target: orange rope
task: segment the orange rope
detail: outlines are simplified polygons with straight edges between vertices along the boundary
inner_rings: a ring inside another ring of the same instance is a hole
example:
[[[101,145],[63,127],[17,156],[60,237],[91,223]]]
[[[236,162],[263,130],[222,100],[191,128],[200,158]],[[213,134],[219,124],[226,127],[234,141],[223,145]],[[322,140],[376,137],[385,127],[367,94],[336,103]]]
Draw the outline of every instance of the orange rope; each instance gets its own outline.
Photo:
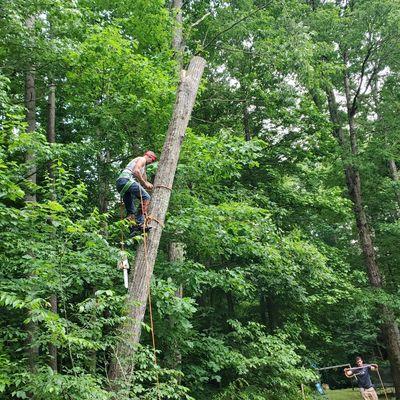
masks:
[[[155,185],[154,188],[164,188],[168,190],[172,191],[172,187],[169,187],[165,185]]]

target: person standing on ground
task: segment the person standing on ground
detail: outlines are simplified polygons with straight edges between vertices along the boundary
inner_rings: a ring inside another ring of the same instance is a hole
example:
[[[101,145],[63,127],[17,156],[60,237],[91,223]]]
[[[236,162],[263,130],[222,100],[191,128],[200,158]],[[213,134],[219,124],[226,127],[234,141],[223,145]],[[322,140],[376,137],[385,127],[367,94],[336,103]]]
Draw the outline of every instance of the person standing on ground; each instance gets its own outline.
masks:
[[[143,156],[137,157],[131,160],[121,173],[116,182],[116,186],[119,193],[124,202],[128,220],[133,223],[130,228],[130,233],[132,237],[138,231],[148,230],[148,228],[144,226],[145,218],[151,198],[146,189],[150,191],[153,189],[153,185],[147,181],[146,170],[146,166],[156,161],[157,158],[154,152],[150,151],[146,151]],[[136,211],[134,201],[135,198],[139,200],[139,206]]]
[[[378,364],[372,364],[364,365],[362,358],[358,356],[355,360],[357,367],[351,368],[345,368],[344,371],[346,377],[350,378],[354,376],[356,377],[361,394],[364,400],[378,400],[377,394],[371,381],[370,371],[374,371],[378,369]]]

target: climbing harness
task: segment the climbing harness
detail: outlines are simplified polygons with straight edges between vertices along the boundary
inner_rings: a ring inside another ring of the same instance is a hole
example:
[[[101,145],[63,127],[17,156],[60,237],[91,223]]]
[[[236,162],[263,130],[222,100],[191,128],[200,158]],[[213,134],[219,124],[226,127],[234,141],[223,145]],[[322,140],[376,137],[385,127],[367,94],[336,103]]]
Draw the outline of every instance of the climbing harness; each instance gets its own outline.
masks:
[[[128,179],[128,182],[125,184],[120,193],[121,198],[123,198],[124,195],[129,189],[136,181],[129,172],[121,172],[121,173],[118,177],[119,180],[121,178]]]

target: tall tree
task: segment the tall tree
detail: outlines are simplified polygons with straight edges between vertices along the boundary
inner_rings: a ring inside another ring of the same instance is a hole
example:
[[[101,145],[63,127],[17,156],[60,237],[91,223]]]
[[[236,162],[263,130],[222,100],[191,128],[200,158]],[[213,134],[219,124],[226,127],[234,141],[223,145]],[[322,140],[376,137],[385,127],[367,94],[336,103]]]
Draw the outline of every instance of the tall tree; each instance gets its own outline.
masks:
[[[206,62],[200,57],[194,57],[189,65],[187,72],[182,74],[180,83],[177,92],[177,96],[173,115],[169,126],[167,135],[154,184],[154,191],[149,211],[152,230],[146,235],[137,252],[135,260],[134,273],[130,274],[127,305],[129,318],[121,330],[121,340],[116,348],[115,355],[109,370],[109,378],[116,385],[119,379],[126,377],[128,381],[124,383],[130,385],[132,370],[132,357],[140,340],[141,326],[144,317],[153,269],[156,258],[163,225],[168,207],[172,186],[182,144],[204,68]]]
[[[374,241],[374,237],[370,222],[370,218],[366,210],[362,186],[363,179],[360,169],[362,162],[362,157],[360,153],[361,131],[360,126],[368,113],[360,114],[360,110],[366,106],[365,100],[377,75],[388,65],[388,49],[394,44],[393,32],[385,28],[384,21],[394,12],[390,3],[360,2],[345,2],[335,11],[340,15],[337,24],[338,31],[343,33],[333,34],[330,46],[336,46],[334,56],[339,64],[339,71],[326,86],[330,118],[334,128],[333,132],[340,146],[345,172],[346,183],[349,195],[352,202],[360,246],[371,286],[377,291],[384,288],[384,282],[378,262],[378,256]],[[393,379],[395,384],[397,398],[400,398],[400,339],[399,330],[394,313],[387,304],[380,304],[383,319],[382,328],[386,340],[389,358],[391,363]],[[335,90],[342,94],[345,111],[343,117],[336,97]]]

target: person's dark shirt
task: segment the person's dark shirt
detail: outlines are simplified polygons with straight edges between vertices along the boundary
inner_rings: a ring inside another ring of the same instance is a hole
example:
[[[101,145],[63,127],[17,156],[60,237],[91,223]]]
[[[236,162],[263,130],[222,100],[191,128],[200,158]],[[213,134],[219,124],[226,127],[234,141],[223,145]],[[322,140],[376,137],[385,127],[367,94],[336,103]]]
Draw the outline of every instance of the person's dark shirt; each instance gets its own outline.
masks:
[[[358,385],[360,388],[367,389],[373,387],[370,376],[369,372],[372,368],[369,366],[364,366],[366,367],[356,368],[352,368],[351,370],[356,377],[357,379]]]

